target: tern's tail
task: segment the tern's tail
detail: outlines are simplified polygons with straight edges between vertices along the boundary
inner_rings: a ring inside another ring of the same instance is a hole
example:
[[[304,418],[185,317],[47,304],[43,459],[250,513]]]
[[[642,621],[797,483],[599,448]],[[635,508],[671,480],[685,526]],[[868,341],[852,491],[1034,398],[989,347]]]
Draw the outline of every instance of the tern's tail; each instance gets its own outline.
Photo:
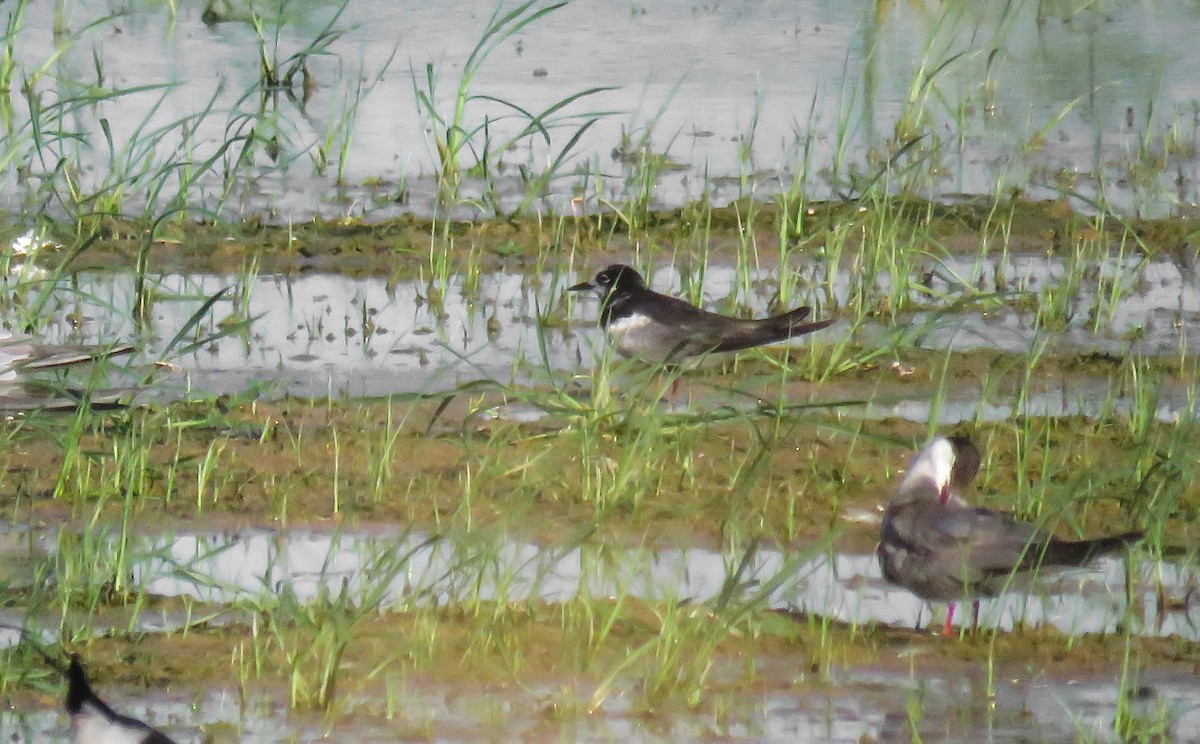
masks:
[[[1121,551],[1142,539],[1145,534],[1141,531],[1132,531],[1120,535],[1079,541],[1053,540],[1047,547],[1043,562],[1049,565],[1081,566],[1100,556]]]
[[[746,325],[727,335],[713,351],[733,351],[781,341],[825,328],[834,323],[834,319],[805,322],[812,311],[809,306],[802,306],[786,313],[761,320],[747,321]]]

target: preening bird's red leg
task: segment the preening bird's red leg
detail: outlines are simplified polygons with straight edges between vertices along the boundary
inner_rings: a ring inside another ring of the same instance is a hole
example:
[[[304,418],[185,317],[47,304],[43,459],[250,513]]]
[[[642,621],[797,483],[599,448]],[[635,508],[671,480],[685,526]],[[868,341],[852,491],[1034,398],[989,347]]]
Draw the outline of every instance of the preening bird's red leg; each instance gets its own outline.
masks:
[[[952,634],[952,620],[956,606],[955,602],[948,605],[948,611],[943,630],[941,635],[948,636]]]

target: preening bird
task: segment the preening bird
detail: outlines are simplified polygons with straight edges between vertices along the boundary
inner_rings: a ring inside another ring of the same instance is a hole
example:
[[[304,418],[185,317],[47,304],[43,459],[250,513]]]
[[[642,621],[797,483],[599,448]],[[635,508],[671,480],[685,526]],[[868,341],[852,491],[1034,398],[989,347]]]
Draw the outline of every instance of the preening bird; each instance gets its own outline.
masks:
[[[981,457],[975,445],[966,437],[937,437],[916,455],[884,513],[876,554],[885,578],[930,602],[949,602],[949,611],[943,632],[949,634],[956,601],[972,600],[977,623],[979,598],[996,596],[1009,586],[1014,575],[1040,568],[1066,568],[1083,566],[1098,556],[1121,551],[1144,536],[1137,530],[1109,537],[1068,541],[1004,512],[967,505],[961,493],[978,472]]]

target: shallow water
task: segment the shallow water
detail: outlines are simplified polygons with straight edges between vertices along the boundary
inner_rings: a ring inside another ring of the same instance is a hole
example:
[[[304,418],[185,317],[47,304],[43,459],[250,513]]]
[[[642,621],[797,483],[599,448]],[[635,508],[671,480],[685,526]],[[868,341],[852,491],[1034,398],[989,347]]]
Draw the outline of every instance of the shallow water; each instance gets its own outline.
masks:
[[[434,303],[430,284],[327,274],[272,276],[161,275],[153,280],[158,289],[147,327],[139,331],[128,318],[134,302],[134,279],[128,274],[87,273],[56,289],[56,309],[42,335],[50,342],[133,340],[140,348],[127,362],[131,372],[111,384],[133,384],[149,372],[175,334],[210,295],[231,288],[194,333],[195,338],[216,337],[188,355],[168,359],[179,369],[155,372],[156,384],[145,394],[169,398],[192,393],[239,394],[252,389],[269,398],[285,395],[347,397],[446,392],[470,383],[562,386],[575,377],[585,381],[603,353],[603,338],[594,321],[599,308],[594,300],[567,302],[565,289],[580,277],[570,273],[533,275],[504,272],[480,275],[468,285],[462,276],[451,276]],[[1063,262],[1051,257],[1016,255],[994,260],[958,257],[918,260],[904,277],[883,272],[873,277],[871,296],[887,296],[897,280],[910,288],[901,294],[921,308],[898,317],[896,324],[874,319],[853,330],[845,320],[797,343],[836,343],[850,334],[867,349],[898,343],[894,363],[902,370],[906,348],[964,351],[987,350],[1008,354],[1097,355],[1181,358],[1188,356],[1200,329],[1200,290],[1188,268],[1164,259],[1117,261],[1080,282]],[[945,422],[1029,415],[1096,415],[1103,410],[1129,411],[1137,404],[1107,378],[1040,376],[1026,396],[981,388],[982,383],[948,383],[941,406]],[[773,272],[752,272],[748,291],[733,269],[711,265],[704,276],[706,306],[764,315],[772,298]],[[834,314],[862,291],[860,279],[813,264],[800,269],[801,283],[791,304],[814,304],[816,317]],[[930,389],[875,391],[861,415],[927,420],[932,407]],[[1159,388],[1153,416],[1168,422],[1195,410],[1197,393],[1183,380],[1165,380]],[[723,390],[719,379],[704,387],[693,384],[695,404],[703,408],[754,405],[755,401]],[[791,403],[858,398],[862,392],[810,386],[783,388]],[[1072,296],[1069,316],[1047,326],[1038,321],[1038,308],[1063,291]],[[508,419],[533,420],[541,415],[529,403],[515,403],[497,411]],[[654,287],[677,294],[682,278],[671,268],[654,274]],[[243,332],[222,336],[222,323],[231,317],[252,319]],[[958,303],[964,292],[977,292],[977,304]],[[1107,298],[1096,291],[1097,286],[1121,289]]]
[[[202,741],[215,730],[218,741],[234,740],[254,744],[316,740],[332,735],[351,738],[357,742],[394,742],[400,730],[421,731],[428,724],[435,733],[420,736],[426,742],[464,742],[503,737],[507,740],[601,742],[683,742],[716,736],[742,741],[771,742],[820,741],[835,744],[858,744],[865,739],[887,742],[910,742],[909,705],[922,711],[918,729],[928,741],[1044,742],[1119,741],[1111,732],[1113,712],[1119,693],[1112,680],[1083,676],[1067,680],[1018,676],[1001,681],[995,697],[988,697],[985,678],[978,672],[902,674],[881,670],[839,674],[835,685],[794,683],[796,670],[772,668],[766,660],[759,666],[766,680],[786,688],[751,694],[734,694],[722,699],[727,711],[681,711],[664,720],[633,714],[619,705],[605,706],[582,722],[571,718],[556,721],[547,729],[546,721],[529,710],[530,699],[511,699],[503,692],[490,692],[487,700],[477,694],[407,688],[408,707],[391,723],[366,720],[320,723],[278,710],[265,700],[241,710],[232,694],[210,694],[189,703],[163,696],[133,698],[119,690],[101,691],[117,709],[146,719],[182,743]],[[1200,724],[1194,681],[1183,675],[1143,673],[1139,707],[1149,721],[1160,721],[1183,742]],[[0,714],[0,735],[14,744],[68,741],[64,715],[50,712],[22,715],[3,710]]]
[[[424,536],[377,528],[360,532],[252,531],[134,537],[127,547],[135,565],[134,586],[156,596],[191,596],[219,609],[224,604],[270,602],[282,592],[305,603],[346,590],[349,598],[366,596],[372,583],[386,584],[383,606],[396,608],[495,599],[559,602],[578,596],[600,598],[618,591],[651,600],[712,602],[743,557],[700,549],[618,550],[602,546],[551,548],[508,542],[485,546],[446,539],[429,544]],[[553,729],[572,741],[690,741],[703,732],[767,742],[805,740],[856,742],[869,735],[880,741],[906,740],[910,716],[917,705],[922,735],[948,741],[983,736],[992,741],[1073,741],[1082,731],[1109,742],[1119,684],[1107,677],[1052,677],[1021,665],[996,669],[996,696],[988,695],[986,672],[967,665],[923,666],[925,654],[941,655],[937,641],[918,635],[894,652],[910,661],[897,665],[839,667],[825,681],[767,657],[755,662],[762,691],[713,693],[699,710],[674,712],[651,724],[620,696],[610,698],[584,722],[563,717]],[[434,741],[470,741],[490,730],[521,739],[541,726],[528,698],[562,694],[561,688],[539,686],[524,693],[443,689],[406,682],[401,719],[388,725],[378,718],[379,700],[347,699],[335,719],[319,723],[300,713],[286,714],[264,697],[243,708],[222,685],[189,702],[169,694],[108,692],[112,704],[161,726],[182,741],[199,741],[197,726],[221,725],[245,742],[291,741],[325,732],[367,741],[393,741],[398,728],[420,720],[435,727]],[[1199,637],[1200,603],[1165,613],[1161,623],[1155,621],[1156,581],[1161,579],[1167,597],[1181,598],[1200,583],[1195,567],[1139,564],[1133,586],[1141,612],[1124,612],[1124,572],[1119,561],[1103,559],[1093,571],[1076,571],[1043,583],[1033,594],[985,601],[980,623],[986,627],[1051,624],[1067,633],[1101,632],[1119,635],[1122,623],[1138,634]],[[771,607],[860,624],[880,622],[901,626],[930,621],[921,601],[881,581],[874,555],[761,551],[755,555],[736,595],[750,594],[780,571],[790,576],[771,593]],[[1200,722],[1200,697],[1191,678],[1169,670],[1143,670],[1136,684],[1143,715],[1170,722],[1179,733]],[[58,714],[0,712],[0,732],[11,742],[65,741]],[[51,529],[33,534],[37,553],[56,550],[56,531]],[[159,632],[176,624],[159,622],[147,610],[140,631]]]
[[[187,597],[214,608],[248,602],[254,607],[282,593],[303,604],[333,596],[396,610],[478,602],[560,602],[628,596],[654,602],[711,603],[733,579],[743,556],[698,548],[620,549],[605,545],[542,546],[496,538],[434,538],[392,526],[361,531],[259,530],[166,534],[135,537],[125,546],[134,588],[161,597]],[[1051,573],[1002,597],[983,602],[980,626],[1010,630],[1016,625],[1050,625],[1067,634],[1116,633],[1129,626],[1136,634],[1200,639],[1200,575],[1194,565],[1139,560],[1132,575],[1134,608],[1127,613],[1125,564],[1121,559],[1103,558],[1090,569]],[[879,623],[900,627],[923,627],[931,618],[925,602],[883,580],[874,554],[830,553],[828,546],[800,546],[791,550],[761,549],[754,554],[741,575],[737,596],[753,594],[758,586],[781,581],[766,600],[772,609],[815,615],[857,625]],[[147,611],[138,619],[145,631],[158,631],[179,626],[187,619],[175,609],[164,613]],[[33,533],[38,554],[52,555],[59,549],[55,529]],[[1159,592],[1180,607],[1158,613]]]
[[[811,198],[844,193],[851,173],[875,174],[898,127],[924,134],[915,173],[893,175],[895,187],[929,195],[992,194],[1018,188],[1037,198],[1075,189],[1144,215],[1192,212],[1197,202],[1197,52],[1189,42],[1200,29],[1200,12],[1191,4],[1154,2],[1075,7],[1052,3],[842,3],[738,2],[668,5],[593,0],[569,5],[498,44],[469,89],[536,112],[587,88],[616,86],[566,109],[581,118],[551,131],[550,145],[531,137],[503,154],[492,153],[497,200],[511,210],[525,195],[517,167],[541,174],[591,112],[611,112],[582,135],[546,200],[554,210],[595,209],[645,192],[656,206],[674,206],[706,195],[719,205],[739,196],[787,191],[805,168],[804,189]],[[334,26],[342,35],[307,63],[315,84],[307,101],[299,85],[264,97],[258,89],[262,52],[248,19],[251,6],[263,16],[267,58],[283,61],[315,40],[335,12],[327,2],[253,3],[207,3],[235,20],[205,24],[204,2],[118,4],[30,3],[14,48],[18,68],[31,77],[49,60],[53,78],[40,87],[48,102],[93,90],[98,76],[104,89],[171,84],[170,89],[136,91],[73,113],[69,129],[87,134],[92,146],[61,145],[85,173],[98,178],[132,172],[126,144],[176,119],[197,115],[211,98],[215,110],[196,123],[185,152],[199,160],[253,121],[261,140],[224,211],[230,218],[249,213],[280,220],[432,210],[437,152],[413,88],[425,86],[425,64],[435,65],[437,107],[447,116],[464,62],[482,34],[493,5],[453,0],[435,6],[352,0]],[[474,100],[463,123],[471,130],[488,119],[493,148],[522,124],[508,107]],[[36,181],[12,178],[2,185],[3,204],[22,204]],[[193,199],[215,207],[221,185],[209,177],[192,190]],[[17,103],[15,122],[21,152],[29,147],[25,107]],[[56,162],[58,146],[29,161],[36,172]],[[643,149],[668,156],[662,170],[641,163]],[[486,196],[484,184],[467,178],[466,197]],[[146,192],[118,183],[132,206]],[[117,155],[110,161],[100,119],[111,133]],[[118,13],[68,44],[87,24],[112,12]],[[177,135],[159,147],[164,164]],[[462,207],[462,217],[491,209]]]
[[[995,697],[988,696],[985,677],[975,670],[944,674],[903,674],[882,670],[850,672],[838,675],[835,686],[796,681],[796,669],[775,667],[765,660],[760,674],[773,689],[755,694],[731,694],[720,701],[728,710],[681,711],[661,720],[633,713],[619,704],[604,707],[581,722],[571,717],[550,722],[529,709],[530,699],[513,698],[501,691],[490,693],[490,702],[477,694],[408,688],[409,706],[390,722],[363,720],[320,723],[275,709],[266,700],[256,700],[242,711],[232,695],[210,694],[188,704],[163,695],[133,699],[119,690],[103,691],[117,709],[145,718],[182,743],[203,741],[215,731],[217,741],[237,740],[252,744],[317,740],[332,735],[364,742],[392,742],[404,731],[424,731],[423,725],[433,724],[434,733],[421,735],[422,741],[447,742],[494,740],[605,742],[683,742],[714,737],[743,741],[772,742],[820,741],[835,744],[858,744],[866,739],[887,742],[910,742],[909,706],[922,711],[918,728],[927,741],[1043,742],[1118,741],[1110,732],[1118,688],[1109,680],[1083,676],[1065,680],[1019,676],[1001,681]],[[1141,708],[1151,721],[1164,721],[1182,742],[1200,723],[1194,682],[1181,675],[1147,673],[1143,678]],[[53,713],[18,715],[4,710],[0,715],[0,735],[13,744],[68,741],[64,715]]]

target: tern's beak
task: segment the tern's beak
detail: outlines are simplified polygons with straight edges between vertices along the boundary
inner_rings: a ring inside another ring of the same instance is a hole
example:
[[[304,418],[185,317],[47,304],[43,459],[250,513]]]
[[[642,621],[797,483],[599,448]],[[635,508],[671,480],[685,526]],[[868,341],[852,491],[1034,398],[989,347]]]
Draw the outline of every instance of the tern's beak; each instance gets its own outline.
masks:
[[[596,286],[590,282],[585,281],[568,288],[567,292],[576,292],[596,289]]]

